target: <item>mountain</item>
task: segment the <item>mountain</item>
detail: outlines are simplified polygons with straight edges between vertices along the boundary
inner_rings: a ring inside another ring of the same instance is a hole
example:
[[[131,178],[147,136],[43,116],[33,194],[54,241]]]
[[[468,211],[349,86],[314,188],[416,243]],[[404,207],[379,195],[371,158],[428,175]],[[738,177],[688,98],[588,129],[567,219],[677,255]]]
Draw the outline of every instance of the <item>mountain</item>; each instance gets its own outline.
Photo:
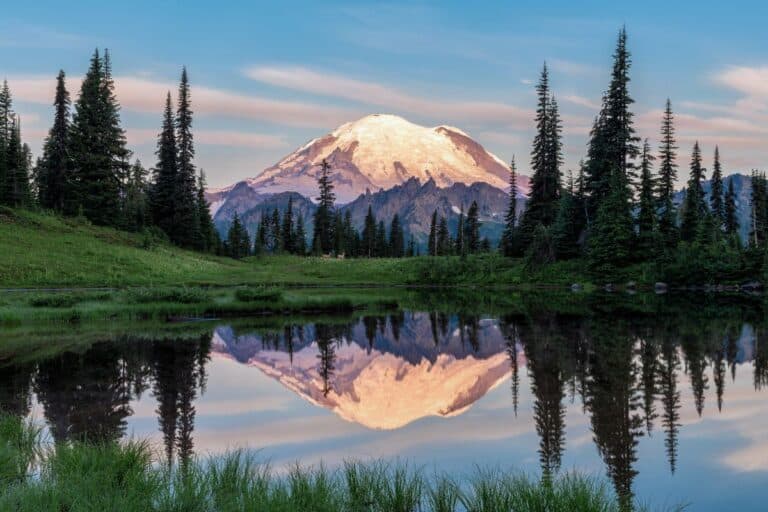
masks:
[[[414,236],[419,245],[424,245],[427,239],[433,212],[437,210],[439,216],[445,216],[448,220],[450,230],[455,232],[460,211],[464,209],[465,215],[473,200],[477,202],[480,210],[481,236],[486,236],[494,242],[500,239],[504,224],[504,219],[508,206],[509,198],[507,193],[487,183],[477,182],[471,184],[455,183],[451,186],[440,188],[432,178],[422,184],[418,178],[411,178],[402,184],[376,193],[366,192],[350,203],[342,207],[342,211],[350,211],[354,223],[358,229],[362,228],[369,204],[377,217],[387,221],[397,213],[406,232]],[[518,201],[518,210],[522,211],[526,199],[522,195]]]
[[[340,203],[349,202],[367,190],[376,191],[393,187],[415,177],[426,183],[431,177],[439,187],[447,187],[457,183],[484,182],[504,190],[507,185],[508,173],[507,165],[457,128],[442,126],[431,128],[420,126],[394,115],[374,114],[344,125],[328,134],[313,140],[284,158],[257,177],[246,182],[253,188],[261,193],[291,190],[312,198],[317,192],[317,178],[321,161],[325,158],[331,166],[336,195]]]
[[[432,212],[436,210],[448,218],[451,229],[455,228],[460,208],[468,209],[473,199],[479,203],[484,226],[482,234],[494,240],[499,238],[507,201],[506,194],[508,171],[505,163],[485,149],[461,130],[448,126],[422,127],[395,115],[375,114],[343,125],[332,132],[309,142],[257,176],[223,189],[208,191],[207,196],[217,228],[224,234],[236,212],[244,220],[250,232],[254,232],[262,212],[276,206],[282,211],[287,201],[286,193],[291,191],[309,230],[314,210],[312,199],[317,193],[317,178],[322,160],[329,161],[338,204],[352,212],[353,221],[361,228],[368,204],[373,204],[377,217],[388,222],[396,212],[406,224],[406,230],[422,242],[427,232]],[[528,189],[528,177],[520,176],[518,183],[522,198]]]
[[[285,335],[278,338],[255,334],[239,335],[228,327],[216,328],[211,349],[221,357],[230,358],[260,371],[311,403],[330,410],[342,418],[372,429],[396,429],[427,416],[450,417],[463,413],[510,374],[511,365],[506,343],[494,320],[478,320],[470,325],[461,325],[456,317],[446,320],[442,330],[437,335],[428,313],[405,313],[402,318],[364,318],[345,328],[330,340],[331,360],[327,374],[321,368],[320,332],[329,326],[310,325],[291,333],[289,350]],[[525,361],[520,349],[518,363],[521,367]]]

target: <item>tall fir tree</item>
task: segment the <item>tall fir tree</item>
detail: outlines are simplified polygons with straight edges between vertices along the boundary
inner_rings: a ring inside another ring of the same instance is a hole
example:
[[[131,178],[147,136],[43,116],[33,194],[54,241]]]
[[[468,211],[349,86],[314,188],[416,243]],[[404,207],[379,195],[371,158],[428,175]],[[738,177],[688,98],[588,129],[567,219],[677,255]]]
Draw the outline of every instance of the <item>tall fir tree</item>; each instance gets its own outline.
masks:
[[[294,253],[301,256],[305,255],[307,251],[306,238],[306,232],[303,218],[301,214],[297,215],[296,226],[295,231],[292,237],[294,244]]]
[[[186,67],[183,67],[179,86],[175,122],[177,153],[177,169],[175,185],[175,204],[173,221],[172,240],[180,246],[193,248],[202,246],[199,221],[196,205],[196,186],[197,174],[194,163],[195,154],[192,130],[192,119],[193,113],[191,106],[190,87]]]
[[[228,231],[227,244],[228,255],[235,259],[240,259],[249,255],[251,246],[248,233],[246,229],[241,222],[239,216],[235,213],[233,220]]]
[[[463,205],[460,210],[457,226],[455,244],[455,252],[458,254],[463,256],[467,254],[468,250],[466,239],[465,215]]]
[[[376,226],[377,224],[375,216],[373,214],[371,206],[369,205],[364,222],[361,244],[361,255],[365,257],[374,257],[376,248]]]
[[[215,252],[219,242],[218,237],[218,232],[216,231],[210,210],[210,206],[205,197],[206,179],[204,171],[201,169],[198,176],[196,191],[197,192],[196,201],[196,211],[200,233],[199,242],[197,249],[204,252]]]
[[[702,166],[702,160],[700,148],[698,142],[695,142],[692,152],[690,168],[690,175],[683,205],[682,217],[680,229],[680,235],[682,240],[690,242],[696,237],[699,225],[707,211],[704,192],[702,186],[702,182],[704,178],[704,169]]]
[[[654,158],[650,150],[650,146],[647,138],[643,145],[640,168],[641,174],[637,223],[638,246],[640,253],[639,255],[641,259],[648,258],[654,247],[655,241],[654,241],[656,209],[656,203],[654,195],[654,180],[652,174],[652,161]]]
[[[764,247],[768,233],[768,185],[765,174],[753,170],[751,176],[751,224],[750,229],[749,242],[752,247]]]
[[[505,224],[501,242],[501,247],[502,251],[505,256],[511,256],[515,254],[516,235],[517,223],[517,196],[518,192],[517,179],[517,173],[514,155],[510,163],[509,182],[510,187],[509,198],[509,202],[505,219]]]
[[[8,155],[13,117],[11,92],[7,80],[4,80],[2,88],[0,88],[0,204],[9,204],[10,188],[11,187],[9,175],[9,162]]]
[[[123,218],[123,226],[126,230],[133,231],[140,231],[146,227],[150,221],[149,207],[147,194],[148,190],[147,177],[147,172],[144,168],[139,160],[136,160],[130,170],[125,189],[124,209]]]
[[[441,217],[436,232],[436,246],[435,251],[437,256],[446,256],[451,254],[451,240],[446,217]]]
[[[67,213],[82,213],[94,223],[105,225],[120,225],[121,195],[129,154],[125,146],[125,135],[120,125],[119,106],[114,95],[110,61],[101,58],[99,52],[95,50],[88,70],[82,82],[80,94],[75,105],[70,133],[70,154],[73,164],[71,198],[67,198]]]
[[[6,191],[6,203],[11,206],[16,207],[29,205],[31,201],[30,184],[29,179],[31,163],[31,154],[28,146],[22,142],[21,135],[21,119],[17,114],[13,119],[11,126],[11,132],[6,155],[7,164],[6,169],[7,182]]]
[[[283,246],[283,250],[292,255],[295,251],[295,245],[293,239],[294,231],[293,198],[294,197],[290,196],[283,217],[281,228],[282,235],[281,235]]]
[[[435,210],[431,217],[430,228],[428,236],[428,256],[437,256],[437,211]]]
[[[54,122],[44,143],[42,161],[38,167],[37,180],[38,194],[40,205],[44,208],[60,212],[64,212],[71,167],[71,160],[69,156],[69,134],[71,122],[70,112],[71,102],[69,93],[66,87],[66,77],[64,71],[60,70],[57,77],[56,91],[54,101]]]
[[[728,186],[725,197],[724,204],[724,229],[727,236],[732,239],[739,236],[738,235],[740,228],[737,213],[736,194],[734,188],[734,180],[732,176],[728,181]]]
[[[405,240],[402,226],[399,219],[399,215],[395,214],[392,219],[390,229],[389,251],[391,257],[400,258],[405,255]]]
[[[158,160],[153,170],[153,183],[150,198],[152,217],[154,224],[164,231],[171,239],[175,239],[176,197],[176,191],[178,171],[178,154],[176,140],[175,125],[171,95],[168,91],[166,98],[161,131],[158,137],[156,155]]]
[[[674,203],[674,188],[677,175],[676,152],[678,148],[676,145],[674,125],[674,116],[672,110],[671,101],[667,99],[661,127],[661,142],[659,150],[659,175],[657,187],[658,229],[662,238],[665,248],[672,249],[676,244],[679,235],[677,225],[677,213]]]
[[[388,256],[388,251],[387,234],[385,224],[383,220],[379,220],[376,228],[375,235],[375,244],[374,255],[377,257],[384,257]]]
[[[721,160],[718,146],[715,147],[713,166],[713,170],[711,178],[710,210],[715,219],[716,227],[722,230],[725,222],[724,187]]]
[[[569,171],[569,175],[566,188],[562,191],[559,203],[558,215],[552,227],[552,236],[554,240],[555,247],[555,251],[557,259],[569,259],[577,257],[579,253],[578,240],[581,228],[580,223],[580,209],[576,193],[572,172]]]
[[[560,189],[560,165],[562,160],[561,139],[561,126],[557,104],[550,92],[548,70],[545,63],[536,89],[538,101],[536,113],[536,129],[531,156],[531,169],[533,174],[531,178],[530,191],[525,211],[522,217],[519,230],[521,243],[524,246],[530,243],[537,223],[549,227],[554,221],[557,214]]]
[[[479,208],[477,202],[473,201],[467,213],[467,216],[464,228],[464,236],[467,253],[479,253],[481,240],[480,237],[480,229],[481,223],[479,219]]]
[[[318,207],[315,213],[314,221],[313,250],[314,254],[329,254],[333,249],[333,226],[335,203],[335,195],[333,191],[334,188],[330,174],[330,166],[324,158],[321,165],[321,170],[318,180],[319,194],[318,199]]]

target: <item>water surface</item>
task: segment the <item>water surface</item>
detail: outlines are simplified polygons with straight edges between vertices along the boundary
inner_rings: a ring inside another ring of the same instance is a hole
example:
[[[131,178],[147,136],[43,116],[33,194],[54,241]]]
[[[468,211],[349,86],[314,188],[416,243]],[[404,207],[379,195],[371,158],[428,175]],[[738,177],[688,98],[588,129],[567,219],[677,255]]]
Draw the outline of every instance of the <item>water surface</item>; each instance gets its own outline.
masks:
[[[624,298],[607,298],[570,305],[543,300],[513,308],[466,308],[427,301],[422,308],[381,315],[216,323],[138,333],[139,329],[99,336],[56,353],[57,336],[45,337],[46,355],[3,354],[0,363],[0,408],[42,419],[53,439],[116,439],[128,436],[149,437],[163,456],[173,461],[196,454],[216,454],[234,447],[250,447],[279,469],[293,462],[339,464],[345,459],[394,458],[454,474],[470,473],[475,465],[513,468],[540,475],[575,469],[604,477],[624,500],[636,498],[658,505],[691,502],[691,510],[762,510],[768,491],[768,329],[760,302]]]

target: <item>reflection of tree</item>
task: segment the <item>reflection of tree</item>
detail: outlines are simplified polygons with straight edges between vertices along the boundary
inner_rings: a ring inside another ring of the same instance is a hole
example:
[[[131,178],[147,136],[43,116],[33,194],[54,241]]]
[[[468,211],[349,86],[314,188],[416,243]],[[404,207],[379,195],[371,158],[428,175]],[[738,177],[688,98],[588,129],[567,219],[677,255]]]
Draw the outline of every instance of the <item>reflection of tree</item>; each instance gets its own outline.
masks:
[[[30,391],[31,379],[34,368],[34,366],[27,364],[8,366],[0,368],[0,412],[18,416],[25,416],[29,413],[30,407]]]
[[[397,343],[400,341],[400,332],[403,324],[405,320],[405,315],[403,311],[397,311],[399,312],[389,315],[389,321],[393,337]]]
[[[210,335],[206,335],[197,340],[161,340],[153,343],[152,365],[155,379],[153,391],[158,402],[157,415],[165,446],[166,463],[172,464],[175,452],[184,468],[193,454],[193,435],[196,410],[194,406],[198,390],[204,390],[206,378],[205,367],[209,359],[210,343]]]
[[[726,367],[726,363],[725,359],[726,355],[726,342],[723,342],[719,348],[715,351],[713,366],[713,377],[716,390],[718,411],[722,412],[723,399],[725,383]]]
[[[646,432],[650,435],[653,428],[653,423],[657,416],[655,409],[655,401],[657,393],[657,376],[658,372],[657,357],[657,346],[654,340],[649,337],[645,337],[641,343],[642,378],[643,401],[643,406],[646,428]]]
[[[440,340],[439,342],[438,329],[438,313],[434,312],[429,312],[430,327],[432,336],[435,346],[439,346]]]
[[[376,340],[378,328],[379,321],[377,317],[371,316],[364,316],[362,320],[364,325],[365,331],[365,335],[368,342],[369,348],[369,353],[373,347]],[[327,328],[329,326],[324,326]]]
[[[677,458],[678,434],[680,426],[681,393],[677,388],[677,374],[680,364],[677,348],[674,343],[669,337],[665,337],[662,344],[661,355],[661,361],[659,365],[659,385],[663,410],[661,422],[665,435],[665,448],[671,473],[675,473]]]
[[[765,329],[756,326],[754,330],[755,334],[754,341],[754,387],[758,390],[768,385],[768,341]]]
[[[323,393],[326,397],[332,388],[331,384],[331,380],[335,369],[334,365],[336,356],[335,351],[335,337],[337,334],[332,326],[324,324],[316,324],[316,329],[317,343],[319,352],[318,357],[320,364],[318,371],[323,382]]]
[[[637,472],[633,466],[637,459],[636,448],[638,443],[637,438],[642,435],[642,419],[637,412],[640,400],[636,390],[637,378],[637,368],[633,361],[633,345],[624,321],[613,316],[596,317],[592,324],[592,341],[594,349],[591,360],[591,377],[588,384],[587,407],[592,412],[591,421],[594,438],[599,451],[607,467],[608,474],[613,482],[622,510],[631,510],[633,498],[632,484]]]
[[[459,315],[460,331],[460,337],[462,346],[465,346],[466,342],[468,341],[473,351],[477,352],[480,348],[479,329],[479,317],[474,315]]]
[[[132,412],[130,405],[132,382],[130,376],[121,371],[120,351],[113,344],[96,343],[84,354],[66,353],[39,364],[35,387],[55,441],[79,440],[110,441],[117,440],[125,434],[126,419]]]
[[[704,347],[705,343],[705,339],[700,331],[696,330],[693,334],[686,333],[682,339],[682,347],[685,353],[687,370],[690,378],[694,397],[695,407],[699,416],[701,416],[704,408],[705,392],[708,388],[708,379],[705,373],[706,366],[707,366]]]
[[[516,418],[518,413],[519,397],[519,387],[520,381],[518,359],[518,342],[517,327],[511,320],[501,319],[499,321],[500,329],[506,341],[507,353],[510,359],[511,369],[511,387],[514,413]]]
[[[540,440],[539,453],[544,482],[551,482],[552,476],[560,470],[565,438],[565,407],[563,403],[565,395],[565,381],[563,373],[563,363],[565,344],[563,340],[563,331],[555,316],[548,316],[542,319],[537,318],[530,323],[525,322],[520,325],[520,338],[524,345],[528,370],[531,380],[531,389],[534,396],[534,419]]]

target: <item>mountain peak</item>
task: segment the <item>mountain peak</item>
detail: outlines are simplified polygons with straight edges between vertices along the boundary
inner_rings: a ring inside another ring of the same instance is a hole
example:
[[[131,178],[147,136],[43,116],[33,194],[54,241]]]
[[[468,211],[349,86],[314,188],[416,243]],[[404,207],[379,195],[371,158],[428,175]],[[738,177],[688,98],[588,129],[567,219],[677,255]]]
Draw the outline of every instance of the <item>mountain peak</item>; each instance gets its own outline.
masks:
[[[479,181],[501,189],[506,189],[508,171],[502,160],[487,151],[464,131],[450,126],[425,127],[393,114],[377,113],[346,123],[329,133],[310,141],[255,178],[248,180],[248,185],[261,194],[292,190],[311,197],[315,194],[319,165],[324,159],[329,162],[338,200],[343,203],[353,200],[366,190],[388,189],[414,178],[425,184],[431,178],[440,188],[459,183],[471,184]]]

